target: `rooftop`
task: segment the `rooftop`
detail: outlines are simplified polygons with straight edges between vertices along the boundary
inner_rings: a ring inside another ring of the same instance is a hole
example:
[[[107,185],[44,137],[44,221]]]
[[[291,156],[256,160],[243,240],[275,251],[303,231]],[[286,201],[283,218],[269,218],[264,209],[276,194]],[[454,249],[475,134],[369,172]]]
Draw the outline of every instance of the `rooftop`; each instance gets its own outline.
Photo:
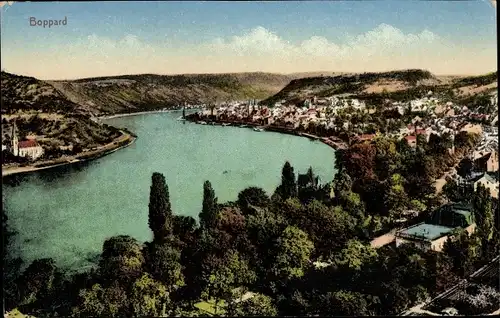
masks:
[[[37,147],[38,145],[38,143],[34,140],[28,140],[24,141],[20,141],[18,144],[18,146],[20,149],[24,148]]]
[[[480,174],[471,180],[471,181],[476,182],[484,177],[485,177],[487,182],[492,183],[497,183],[498,181],[493,173],[489,173],[485,172],[485,173]]]
[[[422,238],[426,240],[430,240],[431,241],[443,236],[453,231],[454,228],[438,225],[421,223],[403,230],[399,233],[403,235],[418,238]]]

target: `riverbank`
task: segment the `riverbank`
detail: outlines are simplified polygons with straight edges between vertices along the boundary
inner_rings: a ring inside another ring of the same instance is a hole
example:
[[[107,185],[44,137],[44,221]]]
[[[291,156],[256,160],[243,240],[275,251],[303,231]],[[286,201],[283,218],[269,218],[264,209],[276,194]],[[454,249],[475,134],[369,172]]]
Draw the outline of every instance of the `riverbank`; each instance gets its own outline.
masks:
[[[259,128],[263,130],[268,131],[298,136],[307,138],[313,140],[317,140],[327,145],[336,150],[341,149],[347,149],[348,146],[347,143],[334,136],[326,137],[322,137],[312,134],[298,131],[291,128],[284,127],[280,126],[270,125],[263,125],[256,123],[241,121],[229,121],[225,120],[209,121],[205,121],[197,120],[191,117],[186,116],[186,121],[197,123],[205,123],[209,125],[228,126],[238,127],[245,128]]]
[[[84,152],[73,156],[66,156],[52,160],[48,160],[25,166],[19,166],[19,165],[2,168],[2,177],[10,175],[25,173],[48,169],[57,167],[96,159],[104,156],[131,145],[137,138],[124,131],[120,130],[122,134],[112,142],[97,148],[96,150]]]
[[[177,112],[182,111],[182,108],[177,108],[179,109],[158,110],[147,111],[128,113],[120,113],[112,115],[106,116],[98,116],[97,118],[100,120],[106,120],[110,119],[117,118],[132,116],[149,114],[160,113],[164,113]],[[195,111],[200,109],[196,109],[190,108],[191,109],[186,109],[186,111]]]

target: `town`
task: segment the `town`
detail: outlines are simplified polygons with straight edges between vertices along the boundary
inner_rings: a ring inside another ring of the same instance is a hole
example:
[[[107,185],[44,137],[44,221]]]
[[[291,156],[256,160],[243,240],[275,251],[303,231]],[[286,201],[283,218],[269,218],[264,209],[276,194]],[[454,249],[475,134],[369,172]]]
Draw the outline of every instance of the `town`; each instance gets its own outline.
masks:
[[[462,192],[462,196],[470,196],[481,186],[488,190],[492,198],[498,199],[499,188],[498,129],[498,115],[485,114],[479,110],[471,110],[466,106],[456,104],[433,96],[433,92],[429,91],[425,97],[407,102],[387,102],[382,112],[367,105],[364,101],[354,98],[336,97],[322,98],[312,97],[294,105],[283,100],[271,106],[265,106],[254,100],[238,102],[204,105],[202,110],[185,118],[200,124],[247,127],[251,127],[258,132],[266,130],[294,134],[323,142],[337,149],[345,149],[359,143],[370,143],[380,134],[399,141],[404,140],[412,149],[416,148],[419,141],[428,143],[432,136],[447,136],[451,143],[448,151],[453,155],[455,136],[462,132],[478,136],[479,141],[473,150],[463,156],[457,164],[442,177],[435,181],[436,193],[441,192],[447,183],[454,183],[470,192]],[[431,217],[424,219],[418,217],[418,212],[412,210],[402,213],[404,217],[396,221],[400,224],[388,233],[372,240],[372,248],[379,248],[386,245],[393,244],[397,247],[410,244],[424,251],[442,252],[446,241],[455,239],[457,230],[463,230],[470,234],[476,231],[476,222],[471,203],[448,201],[434,210]],[[449,305],[453,298],[457,299],[460,289],[455,285],[451,290],[436,297],[425,301],[405,311],[402,315],[457,315],[458,311]],[[465,281],[470,286],[482,280],[498,281],[498,256],[466,280],[459,284],[463,290]],[[381,112],[386,120],[378,126],[372,122],[377,112]],[[489,105],[498,108],[498,92],[490,96]],[[314,266],[321,268],[332,266],[329,262],[316,261]],[[465,166],[469,169],[465,172],[460,168]]]

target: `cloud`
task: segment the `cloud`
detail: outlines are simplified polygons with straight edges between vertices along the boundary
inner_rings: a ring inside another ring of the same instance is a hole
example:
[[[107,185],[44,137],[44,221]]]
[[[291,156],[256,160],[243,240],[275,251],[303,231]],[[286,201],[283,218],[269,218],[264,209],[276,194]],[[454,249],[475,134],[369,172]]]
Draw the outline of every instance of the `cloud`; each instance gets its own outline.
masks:
[[[412,68],[423,68],[439,74],[474,74],[492,71],[496,66],[496,45],[479,47],[465,43],[452,43],[436,33],[426,29],[410,34],[388,24],[381,24],[371,30],[357,35],[348,35],[340,41],[334,42],[321,35],[314,35],[297,42],[291,42],[283,36],[261,26],[250,29],[243,33],[187,47],[172,46],[168,42],[157,44],[147,43],[132,33],[119,38],[105,37],[94,34],[74,40],[72,43],[40,49],[33,43],[3,43],[2,62],[13,72],[34,76],[44,79],[75,78],[123,74],[154,73],[162,74],[187,73],[245,72],[258,71],[283,73],[317,71],[357,72]]]
[[[334,43],[321,36],[313,36],[295,45],[285,40],[276,34],[268,30],[261,26],[254,28],[247,33],[240,36],[234,36],[228,40],[219,38],[213,41],[209,47],[214,52],[231,52],[239,56],[260,56],[266,54],[274,54],[281,58],[285,57],[300,58],[321,57],[331,59],[340,59],[352,56],[363,57],[368,57],[379,54],[386,54],[392,52],[413,50],[432,45],[439,41],[439,36],[428,30],[424,30],[418,34],[404,33],[400,30],[392,26],[385,24],[381,24],[374,29],[354,37],[348,37],[345,43]]]

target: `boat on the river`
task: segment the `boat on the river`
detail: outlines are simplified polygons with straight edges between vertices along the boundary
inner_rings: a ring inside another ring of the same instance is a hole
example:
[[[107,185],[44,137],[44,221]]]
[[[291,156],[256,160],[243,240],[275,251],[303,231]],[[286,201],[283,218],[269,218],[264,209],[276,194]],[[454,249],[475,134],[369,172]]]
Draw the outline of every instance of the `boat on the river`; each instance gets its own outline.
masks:
[[[232,124],[228,123],[223,123],[222,126],[229,126]]]
[[[196,123],[203,125],[207,125],[207,122],[203,121],[199,121]]]
[[[241,128],[246,128],[249,126],[243,124],[243,125],[238,126]]]
[[[260,132],[264,131],[264,129],[259,127],[256,127],[252,129],[255,131]]]

